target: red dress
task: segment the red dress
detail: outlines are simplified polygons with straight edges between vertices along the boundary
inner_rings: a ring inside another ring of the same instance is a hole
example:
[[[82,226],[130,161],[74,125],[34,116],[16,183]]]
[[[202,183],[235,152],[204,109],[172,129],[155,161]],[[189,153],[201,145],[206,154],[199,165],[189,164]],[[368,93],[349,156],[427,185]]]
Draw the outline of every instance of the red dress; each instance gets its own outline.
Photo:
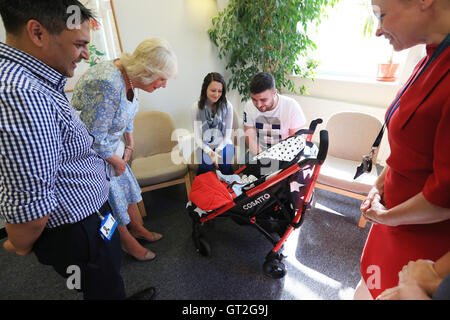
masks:
[[[450,209],[450,48],[449,46],[404,93],[400,99],[400,106],[389,121],[388,134],[391,154],[387,160],[388,167],[384,187],[384,195],[387,208],[395,207],[421,192],[430,203]],[[398,283],[398,272],[410,261],[421,259],[429,259],[435,261],[450,250],[450,219],[439,223],[415,225],[405,225],[392,227],[375,223],[371,229],[364,248],[361,260],[361,273],[374,299],[387,288],[395,287]],[[427,46],[427,56],[423,59],[429,59],[437,46]],[[411,76],[414,77],[419,70],[420,62]]]

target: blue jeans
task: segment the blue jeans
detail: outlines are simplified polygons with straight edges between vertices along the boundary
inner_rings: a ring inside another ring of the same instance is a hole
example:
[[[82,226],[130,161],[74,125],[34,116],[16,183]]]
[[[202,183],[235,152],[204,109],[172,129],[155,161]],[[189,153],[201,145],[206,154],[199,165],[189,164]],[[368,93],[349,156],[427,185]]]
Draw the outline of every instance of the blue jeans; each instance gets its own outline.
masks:
[[[229,175],[233,174],[234,172],[231,165],[234,156],[235,150],[234,146],[228,143],[223,149],[219,155],[223,158],[218,158],[219,169],[222,174]],[[197,160],[201,155],[202,162],[199,166],[197,171],[197,175],[211,171],[215,171],[214,164],[213,166],[212,160],[209,155],[201,150],[203,149],[197,148],[198,155]]]

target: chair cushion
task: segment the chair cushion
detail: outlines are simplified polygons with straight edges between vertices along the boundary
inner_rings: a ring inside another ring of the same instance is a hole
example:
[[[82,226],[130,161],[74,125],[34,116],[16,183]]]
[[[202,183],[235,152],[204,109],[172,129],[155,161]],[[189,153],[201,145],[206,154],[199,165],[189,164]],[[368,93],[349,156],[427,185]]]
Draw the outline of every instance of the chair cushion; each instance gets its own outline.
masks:
[[[328,155],[324,163],[321,168],[318,179],[319,183],[362,194],[367,194],[374,184],[378,176],[374,166],[371,173],[365,173],[356,179],[353,179],[357,168],[360,164],[359,162],[337,158]]]
[[[135,176],[140,186],[144,187],[169,181],[181,178],[187,173],[187,164],[174,164],[171,158],[171,152],[168,153],[163,153],[141,158],[134,159],[131,165],[131,169]]]

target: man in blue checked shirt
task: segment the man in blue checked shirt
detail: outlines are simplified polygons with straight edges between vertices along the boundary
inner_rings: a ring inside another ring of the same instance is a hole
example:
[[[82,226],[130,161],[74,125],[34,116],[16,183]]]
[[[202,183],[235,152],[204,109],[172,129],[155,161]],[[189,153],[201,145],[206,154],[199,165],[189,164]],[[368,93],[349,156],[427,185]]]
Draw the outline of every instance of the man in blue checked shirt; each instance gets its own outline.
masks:
[[[93,18],[92,12],[75,0],[48,1],[44,0],[0,0],[0,11],[6,30],[6,43],[0,43],[0,214],[6,221],[7,240],[3,246],[7,250],[23,256],[33,251],[41,263],[52,266],[63,277],[69,277],[68,268],[78,267],[81,274],[81,289],[85,299],[125,299],[124,284],[119,271],[121,255],[119,235],[117,231],[110,241],[105,241],[99,233],[101,218],[111,210],[107,202],[109,183],[105,163],[92,148],[93,139],[70,105],[64,91],[66,77],[73,76],[77,63],[90,57],[87,45],[90,40],[89,20]],[[149,298],[155,291],[150,287],[133,298]]]

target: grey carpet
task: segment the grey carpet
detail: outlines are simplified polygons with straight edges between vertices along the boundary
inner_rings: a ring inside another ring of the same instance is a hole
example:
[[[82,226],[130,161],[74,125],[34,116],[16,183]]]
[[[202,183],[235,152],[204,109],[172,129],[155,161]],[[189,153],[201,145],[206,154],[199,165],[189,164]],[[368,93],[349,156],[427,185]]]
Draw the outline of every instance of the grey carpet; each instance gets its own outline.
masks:
[[[357,227],[360,201],[316,189],[317,201],[316,207],[305,218],[303,226],[291,235],[285,246],[287,274],[283,279],[275,280],[262,275],[262,266],[265,256],[273,247],[257,230],[247,226],[241,226],[228,219],[214,219],[214,223],[205,227],[205,233],[212,247],[211,257],[204,257],[196,253],[191,236],[191,220],[185,212],[186,196],[184,185],[179,185],[146,193],[144,199],[149,216],[145,220],[145,224],[149,229],[163,234],[164,238],[158,242],[144,245],[157,253],[156,261],[141,263],[124,253],[121,269],[128,295],[150,286],[156,286],[158,293],[155,299],[222,300],[257,300],[261,299],[282,300],[330,300],[351,299],[354,288],[360,279],[359,260],[370,225],[363,229]],[[19,257],[0,249],[0,299],[82,299],[81,294],[67,289],[65,283],[50,267],[40,265],[34,255]]]

